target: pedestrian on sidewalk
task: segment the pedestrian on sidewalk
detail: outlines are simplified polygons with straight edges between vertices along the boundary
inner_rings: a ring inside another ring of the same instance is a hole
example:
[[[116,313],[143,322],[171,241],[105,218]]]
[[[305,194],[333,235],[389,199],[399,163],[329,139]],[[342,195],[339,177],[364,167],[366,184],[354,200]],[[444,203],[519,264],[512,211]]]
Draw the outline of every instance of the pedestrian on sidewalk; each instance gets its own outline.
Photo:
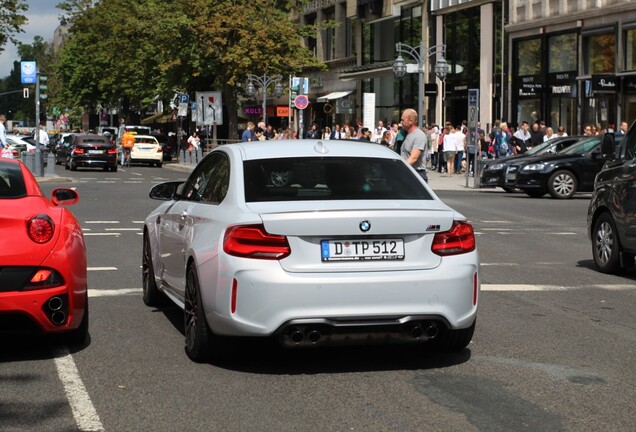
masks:
[[[403,159],[416,170],[425,182],[429,182],[426,169],[426,156],[428,152],[428,139],[425,133],[419,127],[417,123],[418,113],[412,109],[406,109],[403,113],[401,118],[403,127],[406,133],[406,137],[401,147],[401,155]]]

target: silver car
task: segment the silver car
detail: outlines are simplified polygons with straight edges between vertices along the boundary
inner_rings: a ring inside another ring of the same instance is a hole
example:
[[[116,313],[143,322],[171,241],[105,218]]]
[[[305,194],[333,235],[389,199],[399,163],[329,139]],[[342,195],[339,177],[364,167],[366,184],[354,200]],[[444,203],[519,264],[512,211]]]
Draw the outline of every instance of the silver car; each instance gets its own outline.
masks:
[[[158,305],[167,297],[184,310],[186,350],[191,359],[202,362],[224,350],[224,336],[277,336],[287,346],[307,346],[338,343],[399,342],[431,342],[449,350],[461,350],[470,343],[475,327],[479,293],[479,259],[472,227],[461,214],[445,205],[396,153],[380,145],[342,141],[295,140],[258,142],[224,145],[211,152],[200,162],[186,181],[157,184],[150,190],[150,198],[166,200],[145,219],[143,265],[143,300],[148,305]]]

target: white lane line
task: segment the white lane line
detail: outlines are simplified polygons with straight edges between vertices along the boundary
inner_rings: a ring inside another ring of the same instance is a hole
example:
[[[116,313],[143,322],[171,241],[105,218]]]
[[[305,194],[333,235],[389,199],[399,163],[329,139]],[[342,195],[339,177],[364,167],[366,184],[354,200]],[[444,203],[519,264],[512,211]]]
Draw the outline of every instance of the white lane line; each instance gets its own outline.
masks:
[[[530,291],[543,291],[564,290],[568,288],[566,287],[551,286],[545,285],[541,285],[507,284],[481,284],[481,291],[502,291],[507,292]]]
[[[116,267],[87,267],[87,271],[114,271],[119,269]]]
[[[143,236],[143,232],[138,232],[135,234],[142,236]]]
[[[117,224],[121,222],[119,221],[86,221],[83,223],[90,224]]]
[[[479,265],[484,266],[517,266],[520,264],[516,263],[512,263],[503,262],[499,263],[482,263]]]
[[[88,298],[99,297],[108,297],[125,295],[142,293],[142,288],[125,288],[121,289],[88,289]]]
[[[143,181],[124,181],[125,184],[143,184]]]
[[[84,431],[104,431],[104,428],[87,391],[82,381],[75,363],[70,353],[67,348],[61,348],[56,351],[55,363],[59,377],[62,383],[74,417],[79,430]]]
[[[92,178],[82,177],[79,179],[86,180],[96,180],[99,178]]]
[[[119,236],[122,234],[118,232],[110,232],[108,233],[84,233],[84,236]]]
[[[133,172],[131,173],[134,175],[141,176],[144,174]]]
[[[139,231],[142,229],[140,228],[105,228],[106,231]]]
[[[82,231],[91,231],[91,229],[89,228],[82,228]]]
[[[571,232],[549,232],[548,235],[577,235],[577,233]]]
[[[137,224],[143,224],[146,222],[142,220],[140,221],[134,221],[133,219],[132,223]]]

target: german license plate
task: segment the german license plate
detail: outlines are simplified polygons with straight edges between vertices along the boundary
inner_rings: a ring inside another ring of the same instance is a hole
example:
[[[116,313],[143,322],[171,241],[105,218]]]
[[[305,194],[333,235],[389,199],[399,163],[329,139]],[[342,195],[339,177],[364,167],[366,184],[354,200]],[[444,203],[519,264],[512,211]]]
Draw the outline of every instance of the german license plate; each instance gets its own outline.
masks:
[[[356,240],[325,240],[321,241],[321,257],[323,262],[334,261],[350,261],[385,260],[404,260],[404,250],[403,239],[358,239]]]
[[[103,154],[103,150],[89,150],[88,153],[91,154]]]
[[[506,178],[508,181],[512,181],[516,180],[517,176],[517,173],[515,172],[511,172],[513,173],[507,173]]]

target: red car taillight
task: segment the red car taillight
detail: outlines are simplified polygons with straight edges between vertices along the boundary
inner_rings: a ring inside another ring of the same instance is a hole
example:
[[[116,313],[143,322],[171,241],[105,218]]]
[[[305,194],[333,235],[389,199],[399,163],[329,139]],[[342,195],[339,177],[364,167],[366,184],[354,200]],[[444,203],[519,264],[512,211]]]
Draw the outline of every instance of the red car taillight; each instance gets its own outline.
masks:
[[[263,225],[231,226],[226,232],[223,245],[224,252],[233,256],[260,259],[280,260],[290,255],[291,250],[286,237],[279,235],[273,235],[266,232]]]
[[[434,237],[432,245],[432,249],[433,253],[443,256],[460,254],[474,251],[476,246],[474,232],[471,224],[463,221],[454,221],[450,231],[437,233]]]
[[[42,244],[48,242],[53,237],[54,231],[54,224],[50,217],[44,214],[40,214],[30,219],[27,223],[27,229],[29,236],[34,242]]]
[[[73,151],[75,154],[83,154],[85,153],[84,149],[76,147]]]
[[[157,152],[163,152],[163,148],[161,147],[160,146],[157,150]]]
[[[39,269],[31,278],[27,284],[25,285],[24,290],[32,290],[50,288],[63,285],[64,281],[61,275],[57,271],[49,269]]]
[[[117,148],[111,148],[107,150],[107,153],[110,154],[117,154]]]

